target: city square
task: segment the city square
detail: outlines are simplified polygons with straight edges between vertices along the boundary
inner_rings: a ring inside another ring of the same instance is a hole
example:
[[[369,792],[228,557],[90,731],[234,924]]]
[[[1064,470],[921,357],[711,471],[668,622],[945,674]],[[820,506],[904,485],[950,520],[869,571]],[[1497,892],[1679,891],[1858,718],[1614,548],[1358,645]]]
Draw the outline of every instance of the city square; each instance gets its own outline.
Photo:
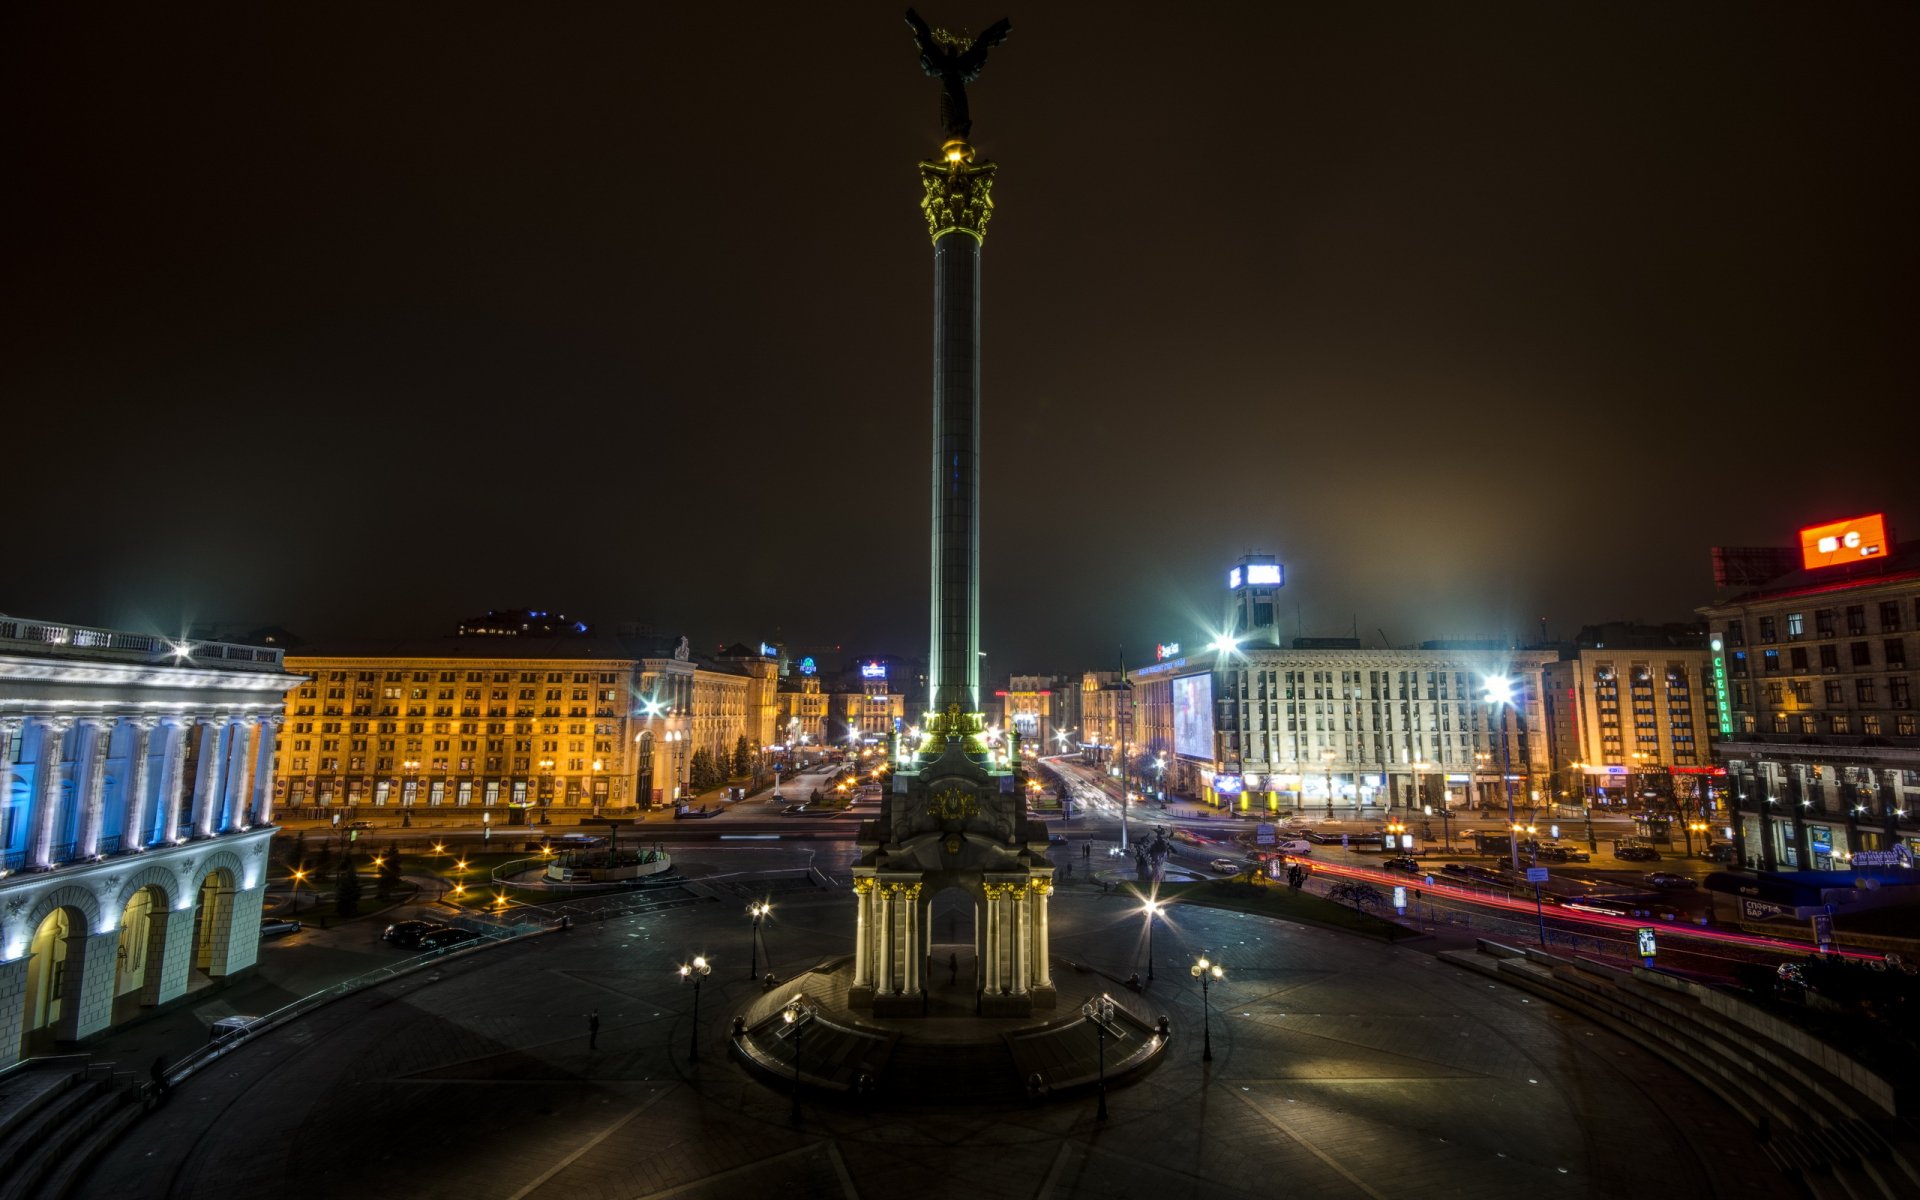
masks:
[[[799,35],[713,10],[265,12],[238,24],[49,10],[23,23],[22,240],[4,463],[18,499],[0,611],[0,1200],[254,1196],[1472,1196],[1904,1197],[1919,1194],[1920,729],[1907,648],[1920,658],[1920,511],[1900,480],[1801,447],[1913,440],[1909,213],[1913,14],[1865,5],[1818,11],[1353,10],[1226,4],[1175,18],[1136,7],[939,26],[910,7]]]

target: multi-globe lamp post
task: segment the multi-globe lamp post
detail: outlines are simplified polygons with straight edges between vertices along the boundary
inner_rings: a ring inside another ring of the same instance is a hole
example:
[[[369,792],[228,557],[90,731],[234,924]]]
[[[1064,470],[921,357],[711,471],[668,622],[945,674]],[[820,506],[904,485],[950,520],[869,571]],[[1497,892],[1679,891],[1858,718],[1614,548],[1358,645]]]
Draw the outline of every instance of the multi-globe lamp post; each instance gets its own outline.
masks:
[[[1146,918],[1147,928],[1148,970],[1147,980],[1150,984],[1155,979],[1154,958],[1154,926],[1165,905],[1153,898],[1149,898],[1143,902],[1142,911]]]
[[[801,1119],[800,1099],[801,1095],[801,1055],[802,1037],[805,1026],[815,1019],[816,1009],[806,1003],[803,995],[796,994],[782,1010],[783,1028],[793,1041],[794,1063],[794,1082],[792,1099],[791,1120],[796,1123]]]
[[[1518,829],[1514,807],[1510,762],[1510,745],[1506,733],[1506,709],[1512,705],[1514,690],[1513,681],[1507,676],[1490,676],[1485,679],[1484,697],[1489,707],[1490,725],[1495,714],[1499,716],[1498,732],[1500,741],[1501,775],[1510,831]],[[1517,832],[1509,835],[1510,865],[1516,873],[1519,869]]]
[[[698,1060],[699,1031],[699,1007],[700,987],[703,980],[712,973],[712,964],[706,957],[695,955],[690,962],[681,964],[677,971],[682,984],[691,980],[694,988],[693,1019],[689,1057],[690,1062]]]
[[[757,965],[758,953],[762,939],[762,922],[771,912],[771,903],[764,900],[751,903],[747,911],[752,920],[752,927],[750,959],[750,979],[758,979]]]
[[[1095,1026],[1098,1040],[1098,1105],[1096,1120],[1108,1120],[1107,1095],[1104,1070],[1105,1044],[1113,1023],[1116,1007],[1111,997],[1104,993],[1085,1002],[1082,1007],[1082,1017]]]
[[[1203,994],[1203,1062],[1212,1062],[1210,1037],[1210,1007],[1209,990],[1211,982],[1223,979],[1224,968],[1202,953],[1190,969],[1190,973],[1201,982]]]

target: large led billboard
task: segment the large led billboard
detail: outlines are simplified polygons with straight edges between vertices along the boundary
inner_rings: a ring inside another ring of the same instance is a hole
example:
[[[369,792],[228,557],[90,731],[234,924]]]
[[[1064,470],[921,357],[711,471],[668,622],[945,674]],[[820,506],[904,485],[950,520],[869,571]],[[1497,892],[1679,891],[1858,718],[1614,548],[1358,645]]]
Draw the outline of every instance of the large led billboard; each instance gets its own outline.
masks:
[[[1283,569],[1280,563],[1248,563],[1230,569],[1228,576],[1228,589],[1236,590],[1244,586],[1267,586],[1276,587],[1283,586]]]
[[[1211,761],[1214,757],[1213,707],[1210,673],[1176,677],[1172,682],[1174,730],[1174,749],[1177,755]]]
[[[1883,513],[1868,515],[1806,528],[1800,531],[1803,565],[1809,570],[1872,558],[1886,556],[1889,552]]]

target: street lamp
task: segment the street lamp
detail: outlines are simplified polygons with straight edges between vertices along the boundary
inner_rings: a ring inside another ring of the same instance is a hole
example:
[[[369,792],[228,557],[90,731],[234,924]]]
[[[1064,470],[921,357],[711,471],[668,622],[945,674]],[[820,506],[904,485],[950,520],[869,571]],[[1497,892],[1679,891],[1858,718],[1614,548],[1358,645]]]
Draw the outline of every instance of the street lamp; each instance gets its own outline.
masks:
[[[1097,1120],[1108,1120],[1107,1097],[1104,1070],[1104,1050],[1106,1041],[1113,1024],[1115,1005],[1111,997],[1104,993],[1082,1004],[1082,1016],[1096,1027],[1099,1051],[1099,1080]]]
[[[1208,993],[1211,981],[1223,979],[1224,972],[1223,967],[1210,961],[1203,953],[1190,969],[1190,973],[1201,981],[1203,992],[1203,1061],[1212,1062],[1210,1039],[1210,1004]]]
[[[1156,772],[1156,790],[1158,794],[1158,799],[1165,803],[1167,796],[1164,783],[1164,774],[1167,761],[1166,754],[1163,752],[1157,755],[1155,762]]]
[[[1150,983],[1155,979],[1154,964],[1153,939],[1155,920],[1164,906],[1155,899],[1149,898],[1143,904],[1142,910],[1147,919],[1149,969],[1147,978]]]
[[[299,892],[300,884],[306,880],[309,873],[304,869],[297,869],[292,873],[293,887],[293,900],[292,913],[298,914],[300,901]]]
[[[1335,752],[1330,749],[1322,753],[1325,773],[1326,799],[1325,819],[1331,821],[1334,817],[1333,788],[1331,777],[1331,768],[1336,756]]]
[[[417,787],[416,775],[421,764],[416,760],[409,759],[403,762],[402,766],[407,775],[402,796],[402,806],[409,808],[414,804]]]
[[[677,970],[682,983],[691,980],[694,986],[693,1025],[690,1043],[689,1062],[698,1061],[698,1030],[700,985],[704,978],[711,974],[712,964],[703,956],[695,956],[690,963],[682,963]]]
[[[1505,795],[1509,826],[1516,826],[1510,764],[1510,748],[1506,733],[1506,709],[1511,705],[1514,691],[1512,680],[1504,676],[1490,676],[1485,679],[1485,699],[1489,706],[1490,719],[1496,711],[1501,719],[1499,723],[1502,785]],[[1519,869],[1516,835],[1509,835],[1510,866],[1517,873]]]
[[[540,790],[541,811],[541,824],[547,824],[550,819],[549,809],[552,797],[554,760],[549,758],[540,760],[539,765],[543,773]]]
[[[748,913],[752,919],[752,932],[750,956],[750,979],[757,979],[757,956],[761,939],[761,922],[771,911],[771,904],[765,900],[749,904]]]
[[[1597,853],[1597,841],[1592,821],[1592,799],[1587,784],[1588,769],[1592,764],[1576,761],[1571,764],[1572,769],[1578,774],[1580,793],[1590,854]]]
[[[794,1050],[794,1084],[792,1102],[791,1120],[796,1123],[800,1120],[801,1068],[801,1041],[804,1027],[816,1017],[816,1009],[805,1003],[802,994],[796,994],[782,1011],[784,1025],[783,1032],[791,1036]]]

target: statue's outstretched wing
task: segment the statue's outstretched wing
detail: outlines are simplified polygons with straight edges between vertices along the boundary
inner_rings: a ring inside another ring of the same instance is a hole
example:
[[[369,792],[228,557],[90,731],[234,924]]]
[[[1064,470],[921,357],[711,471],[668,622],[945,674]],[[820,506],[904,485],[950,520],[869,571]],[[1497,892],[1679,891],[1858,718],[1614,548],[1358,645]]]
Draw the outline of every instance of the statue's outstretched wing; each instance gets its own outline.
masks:
[[[941,49],[933,36],[932,30],[913,8],[908,8],[905,13],[905,20],[913,31],[916,42],[922,53],[923,59],[933,58],[937,62]]]
[[[1011,31],[1010,19],[1003,18],[974,39],[970,47],[958,57],[956,64],[957,69],[965,81],[971,83],[977,78],[985,62],[988,50],[1003,43]]]

